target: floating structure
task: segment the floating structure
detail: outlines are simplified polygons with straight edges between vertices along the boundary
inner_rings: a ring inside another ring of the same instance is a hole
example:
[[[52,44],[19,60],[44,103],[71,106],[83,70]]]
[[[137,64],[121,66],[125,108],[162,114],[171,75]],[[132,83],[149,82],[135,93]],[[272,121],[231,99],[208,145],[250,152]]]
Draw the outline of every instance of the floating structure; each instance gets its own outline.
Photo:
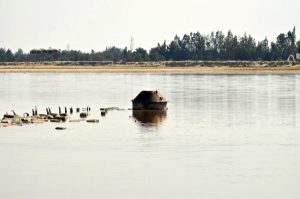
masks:
[[[167,102],[165,98],[156,90],[157,91],[143,91],[138,94],[135,99],[132,100],[132,109],[135,110],[166,110],[167,108]]]

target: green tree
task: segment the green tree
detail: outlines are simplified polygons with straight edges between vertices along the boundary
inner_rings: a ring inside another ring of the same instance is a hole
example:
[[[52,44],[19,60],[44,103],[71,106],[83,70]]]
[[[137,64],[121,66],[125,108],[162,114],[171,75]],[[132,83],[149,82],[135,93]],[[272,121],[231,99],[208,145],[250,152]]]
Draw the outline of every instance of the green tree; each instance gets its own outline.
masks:
[[[271,42],[271,47],[270,56],[272,61],[281,59],[282,50],[278,47],[280,46],[274,42]]]
[[[127,47],[125,47],[122,52],[122,61],[128,61],[129,60],[129,56],[130,52],[129,52]]]
[[[216,60],[222,59],[223,54],[224,56],[225,48],[225,36],[222,31],[217,31],[216,33],[212,32],[210,37],[211,51],[211,58]]]
[[[114,46],[113,47],[109,47],[103,52],[103,56],[106,61],[120,61],[122,59],[123,55],[123,50]]]
[[[190,35],[186,34],[183,37],[181,41],[179,41],[179,43],[181,51],[180,56],[180,60],[185,60],[194,59],[195,57],[196,48],[193,39],[193,33],[190,33]]]
[[[182,53],[180,42],[180,38],[176,35],[173,41],[169,44],[168,49],[168,57],[173,60],[182,60],[182,55],[181,51]]]
[[[9,61],[10,62],[14,61],[14,56],[11,50],[9,48],[6,52],[6,61]]]
[[[297,49],[296,42],[296,28],[294,27],[292,32],[290,31],[288,32],[287,37],[289,40],[289,46],[290,44],[289,53],[291,54],[295,54],[296,52],[296,47]]]
[[[300,39],[297,43],[297,53],[300,53]]]
[[[164,57],[164,60],[168,60],[169,59],[168,55],[169,51],[168,53],[168,47],[166,43],[166,41],[164,41],[162,45],[158,44],[159,52],[161,55],[162,56]]]
[[[255,58],[256,48],[256,44],[255,39],[251,37],[251,35],[244,34],[244,36],[240,38],[239,44],[239,48],[238,59],[243,60],[254,60]]]
[[[193,58],[195,59],[199,59],[201,60],[205,59],[206,53],[206,42],[207,38],[204,36],[199,33],[201,32],[197,32],[192,35],[193,46],[194,50],[194,54]]]
[[[0,48],[0,62],[4,62],[7,61],[6,58],[6,50],[4,48]]]
[[[278,35],[276,43],[278,52],[277,53],[279,54],[278,58],[280,59],[284,59],[284,60],[288,58],[288,56],[292,54],[293,55],[295,54],[297,49],[296,42],[296,31],[295,26],[292,32],[290,31],[289,30],[287,34],[282,33]]]
[[[21,49],[14,53],[10,50],[0,48],[0,61],[4,62],[11,61],[50,61],[54,60],[67,61],[85,61],[89,60],[100,61],[146,61],[151,60],[155,61],[168,60],[243,60],[285,60],[290,54],[300,53],[300,41],[296,42],[296,28],[294,27],[292,31],[288,31],[285,35],[284,33],[279,34],[275,42],[271,42],[270,47],[267,38],[256,43],[254,38],[249,35],[245,34],[241,37],[234,35],[230,30],[225,37],[222,31],[213,32],[208,35],[204,35],[199,32],[187,34],[183,35],[182,40],[177,34],[168,45],[165,40],[162,44],[158,43],[156,47],[151,48],[148,55],[147,49],[139,48],[132,52],[126,48],[108,47],[103,51],[95,52],[97,51],[92,50],[88,53],[82,52],[77,50],[48,52],[50,50],[36,50],[27,54]]]
[[[148,61],[149,59],[149,58],[148,54],[146,50],[142,48],[138,48],[132,53],[133,59],[133,61]]]
[[[270,52],[269,43],[267,38],[266,37],[263,41],[259,42],[258,43],[256,50],[256,59],[261,60],[270,60]]]
[[[228,60],[233,60],[237,59],[237,53],[239,45],[239,43],[236,35],[235,37],[231,31],[228,31],[227,35],[224,42],[224,58]]]
[[[161,61],[165,60],[165,58],[162,54],[159,47],[154,47],[156,48],[151,48],[149,54],[150,60],[155,61]]]
[[[22,61],[24,58],[24,53],[22,49],[18,49],[15,53],[14,56],[16,61]]]

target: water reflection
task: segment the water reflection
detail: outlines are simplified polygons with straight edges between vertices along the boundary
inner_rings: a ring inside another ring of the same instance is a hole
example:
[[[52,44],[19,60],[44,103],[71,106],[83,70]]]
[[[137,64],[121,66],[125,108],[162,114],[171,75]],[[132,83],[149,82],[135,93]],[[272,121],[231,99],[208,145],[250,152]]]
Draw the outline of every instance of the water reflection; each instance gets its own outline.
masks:
[[[62,198],[63,194],[74,198],[84,195],[92,199],[96,194],[101,198],[120,198],[126,196],[133,199],[138,195],[145,195],[151,198],[180,198],[188,192],[191,199],[198,198],[200,194],[204,198],[253,198],[253,190],[259,196],[266,198],[298,198],[300,191],[295,182],[299,182],[300,164],[299,152],[300,148],[300,75],[211,75],[113,74],[73,74],[0,74],[0,115],[13,109],[20,113],[26,112],[36,105],[40,107],[56,107],[61,106],[84,107],[88,104],[92,109],[90,119],[100,119],[100,124],[94,125],[86,122],[74,123],[66,123],[67,132],[56,132],[54,129],[58,124],[50,123],[20,127],[0,128],[0,175],[4,180],[0,180],[0,186],[7,188],[0,191],[0,198],[28,198],[37,199],[48,195],[54,198]],[[168,112],[131,111],[109,112],[108,117],[101,118],[99,107],[131,107],[131,99],[142,90],[161,90],[170,102]],[[87,186],[80,186],[79,181],[84,181]],[[214,187],[224,187],[217,193]],[[73,115],[74,119],[80,118],[78,113]],[[104,185],[106,189],[94,189]],[[159,197],[154,193],[166,193]],[[125,187],[120,186],[123,182],[127,183]],[[257,184],[258,189],[253,188],[253,184]],[[116,192],[116,187],[120,187],[120,191]],[[189,178],[188,182],[181,179]],[[59,176],[60,183],[56,183]]]
[[[133,110],[132,113],[133,119],[139,122],[141,125],[146,126],[160,126],[166,118],[167,117],[167,113],[166,111],[162,111],[156,110],[158,111],[142,110]]]

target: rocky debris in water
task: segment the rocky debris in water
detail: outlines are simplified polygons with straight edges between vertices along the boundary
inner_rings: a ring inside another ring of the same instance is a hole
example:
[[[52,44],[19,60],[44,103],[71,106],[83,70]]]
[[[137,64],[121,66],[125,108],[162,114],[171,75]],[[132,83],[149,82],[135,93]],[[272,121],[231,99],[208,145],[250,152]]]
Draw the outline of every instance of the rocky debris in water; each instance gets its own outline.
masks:
[[[0,123],[0,128],[3,127],[8,127],[9,125],[4,123]]]
[[[9,113],[4,114],[3,119],[0,120],[1,127],[2,126],[18,125],[21,126],[25,124],[38,124],[50,121],[51,122],[65,122],[68,120],[68,116],[65,109],[65,113],[61,113],[61,110],[59,106],[59,110],[60,114],[52,113],[50,108],[46,108],[46,114],[39,114],[38,111],[37,107],[35,106],[36,107],[32,109],[32,114],[30,117],[29,113],[24,113],[23,116],[17,115],[12,109],[12,114],[7,114]]]
[[[101,114],[101,116],[106,116],[106,114],[110,111],[124,111],[127,109],[123,109],[118,107],[108,107],[106,108],[100,108]]]
[[[10,119],[3,119],[2,118],[1,123],[3,126],[8,126],[12,124],[10,123],[12,123]]]
[[[82,121],[79,119],[72,119],[74,120],[69,120],[69,122],[74,123],[78,123]]]
[[[88,106],[87,108],[83,108],[81,113],[80,114],[80,118],[87,118],[90,114],[90,110],[92,109]]]
[[[7,113],[3,116],[3,118],[10,119],[15,117],[15,115],[11,115]]]
[[[66,122],[68,120],[68,116],[64,115],[60,115],[62,116],[58,116],[53,119],[61,120],[61,122]]]
[[[89,114],[88,112],[84,112],[80,113],[80,118],[87,118]]]
[[[88,106],[86,110],[88,111],[86,112],[90,112],[91,110],[92,109]]]
[[[50,122],[53,123],[60,123],[64,121],[57,119],[56,119],[51,119]]]
[[[25,113],[21,116],[17,114],[13,110],[9,113],[4,114],[3,119],[0,119],[0,127],[7,127],[13,125],[17,125],[19,126],[33,124],[38,124],[46,122],[59,123],[63,123],[68,121],[74,123],[78,122],[85,121],[88,123],[98,123],[101,121],[98,119],[85,119],[90,116],[90,113],[91,109],[88,105],[87,107],[82,109],[78,108],[77,108],[73,110],[73,107],[69,108],[65,107],[63,111],[61,107],[58,107],[58,113],[53,113],[50,107],[46,107],[46,114],[42,114],[38,112],[38,108],[35,106],[32,110],[32,115],[28,114],[30,113]],[[109,107],[105,108],[101,108],[101,115],[104,116],[110,111],[121,111],[125,110],[118,107]],[[73,115],[74,111],[76,111],[81,119],[70,119],[70,115],[67,114],[69,113]]]
[[[107,112],[108,111],[102,110],[101,112],[101,116],[105,116]]]
[[[106,108],[100,108],[100,111],[106,111],[106,112],[115,110],[119,111],[123,111],[126,110],[118,107],[108,107]]]
[[[56,127],[55,130],[66,130],[66,127]]]
[[[89,123],[99,123],[99,120],[97,119],[90,119],[86,121]]]

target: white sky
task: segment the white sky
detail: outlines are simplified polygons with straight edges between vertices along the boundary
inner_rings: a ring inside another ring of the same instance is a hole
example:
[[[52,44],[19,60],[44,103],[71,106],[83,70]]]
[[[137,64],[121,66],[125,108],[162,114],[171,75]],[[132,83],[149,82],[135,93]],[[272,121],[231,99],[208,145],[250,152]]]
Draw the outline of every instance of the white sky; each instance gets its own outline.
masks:
[[[269,40],[274,41],[279,33],[292,30],[293,26],[298,27],[298,40],[300,35],[300,0],[228,0],[224,1],[218,0],[141,0],[0,0],[0,47],[10,48],[14,51],[20,47],[26,51],[35,48],[51,48],[65,49],[68,43],[71,49],[78,49],[84,51],[97,50],[104,50],[106,46],[114,46],[122,47],[129,46],[131,35],[135,40],[135,46],[148,49],[165,40],[169,43],[177,33],[181,38],[184,33],[199,31],[205,35],[212,31],[221,30],[225,33],[230,29],[236,34],[243,35],[246,31],[258,40],[262,40],[266,35]]]

